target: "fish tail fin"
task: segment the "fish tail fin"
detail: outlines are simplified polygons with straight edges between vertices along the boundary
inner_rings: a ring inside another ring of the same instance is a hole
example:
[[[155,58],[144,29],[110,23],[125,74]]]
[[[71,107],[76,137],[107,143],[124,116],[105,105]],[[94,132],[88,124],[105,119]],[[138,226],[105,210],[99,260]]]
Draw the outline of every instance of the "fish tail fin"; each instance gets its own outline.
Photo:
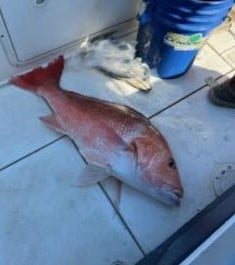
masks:
[[[64,64],[64,60],[62,55],[55,60],[49,64],[45,68],[41,67],[35,69],[25,74],[15,77],[10,80],[11,83],[24,89],[35,93],[41,95],[43,94],[43,90],[44,92],[48,86],[50,90],[54,88],[56,89],[60,86],[59,85],[60,78],[63,70]]]

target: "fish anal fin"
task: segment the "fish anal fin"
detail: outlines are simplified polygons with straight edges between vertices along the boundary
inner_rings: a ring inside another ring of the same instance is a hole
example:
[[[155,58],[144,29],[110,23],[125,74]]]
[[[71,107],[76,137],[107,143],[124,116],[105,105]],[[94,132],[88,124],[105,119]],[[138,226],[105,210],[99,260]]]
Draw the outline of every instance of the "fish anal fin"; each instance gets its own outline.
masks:
[[[55,130],[60,133],[65,134],[66,134],[65,130],[64,129],[61,125],[58,120],[54,114],[51,114],[51,115],[40,117],[39,118],[45,125]]]

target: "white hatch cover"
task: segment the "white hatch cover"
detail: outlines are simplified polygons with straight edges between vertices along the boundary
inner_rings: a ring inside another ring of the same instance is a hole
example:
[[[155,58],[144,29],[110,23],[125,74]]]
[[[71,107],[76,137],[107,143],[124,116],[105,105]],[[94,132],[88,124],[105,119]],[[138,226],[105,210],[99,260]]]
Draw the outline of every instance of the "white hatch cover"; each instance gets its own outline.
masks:
[[[104,30],[114,26],[128,21],[136,17],[140,2],[139,0],[120,0],[116,1],[100,0],[69,0],[65,1],[59,0],[28,0],[24,1],[14,0],[0,0],[0,34],[2,42],[10,60],[16,64],[23,63],[35,57],[40,56],[51,51],[71,44],[87,36]]]

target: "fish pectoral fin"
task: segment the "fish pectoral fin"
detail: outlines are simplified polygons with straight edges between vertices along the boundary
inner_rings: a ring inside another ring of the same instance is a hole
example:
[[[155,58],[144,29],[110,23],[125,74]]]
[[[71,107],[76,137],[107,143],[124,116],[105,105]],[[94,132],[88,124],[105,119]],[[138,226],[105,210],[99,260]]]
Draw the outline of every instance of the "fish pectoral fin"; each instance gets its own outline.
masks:
[[[78,177],[78,178],[77,182],[78,186],[86,186],[94,184],[109,177],[109,175],[105,169],[106,168],[103,168],[93,164],[88,164],[81,172]]]
[[[40,117],[39,118],[45,125],[55,130],[60,133],[65,134],[66,134],[65,130],[62,127],[58,120],[54,114],[51,114],[51,115]]]

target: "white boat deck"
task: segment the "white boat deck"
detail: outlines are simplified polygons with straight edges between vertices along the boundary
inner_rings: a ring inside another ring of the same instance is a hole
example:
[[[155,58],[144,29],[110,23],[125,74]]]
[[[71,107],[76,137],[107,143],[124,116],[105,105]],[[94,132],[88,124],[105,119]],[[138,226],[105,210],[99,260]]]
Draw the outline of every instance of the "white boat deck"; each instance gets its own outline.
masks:
[[[152,78],[153,90],[147,94],[140,92],[121,82],[109,78],[93,70],[82,70],[78,73],[65,68],[61,82],[63,88],[129,105],[148,116],[165,136],[171,147],[178,165],[185,191],[185,195],[179,208],[170,208],[123,184],[119,213],[112,206],[113,184],[112,179],[100,184],[79,189],[76,185],[76,177],[85,165],[73,143],[67,138],[47,128],[39,121],[38,117],[49,114],[51,110],[41,98],[10,85],[0,87],[0,118],[1,122],[0,143],[0,265],[102,265],[121,264],[133,265],[146,254],[157,246],[209,203],[217,197],[213,185],[216,174],[229,165],[233,166],[235,162],[235,109],[220,108],[210,103],[207,97],[208,88],[204,80],[211,76],[220,82],[235,73],[235,29],[233,33],[225,32],[213,35],[198,56],[193,66],[185,76],[170,80],[162,80],[153,74]]]

